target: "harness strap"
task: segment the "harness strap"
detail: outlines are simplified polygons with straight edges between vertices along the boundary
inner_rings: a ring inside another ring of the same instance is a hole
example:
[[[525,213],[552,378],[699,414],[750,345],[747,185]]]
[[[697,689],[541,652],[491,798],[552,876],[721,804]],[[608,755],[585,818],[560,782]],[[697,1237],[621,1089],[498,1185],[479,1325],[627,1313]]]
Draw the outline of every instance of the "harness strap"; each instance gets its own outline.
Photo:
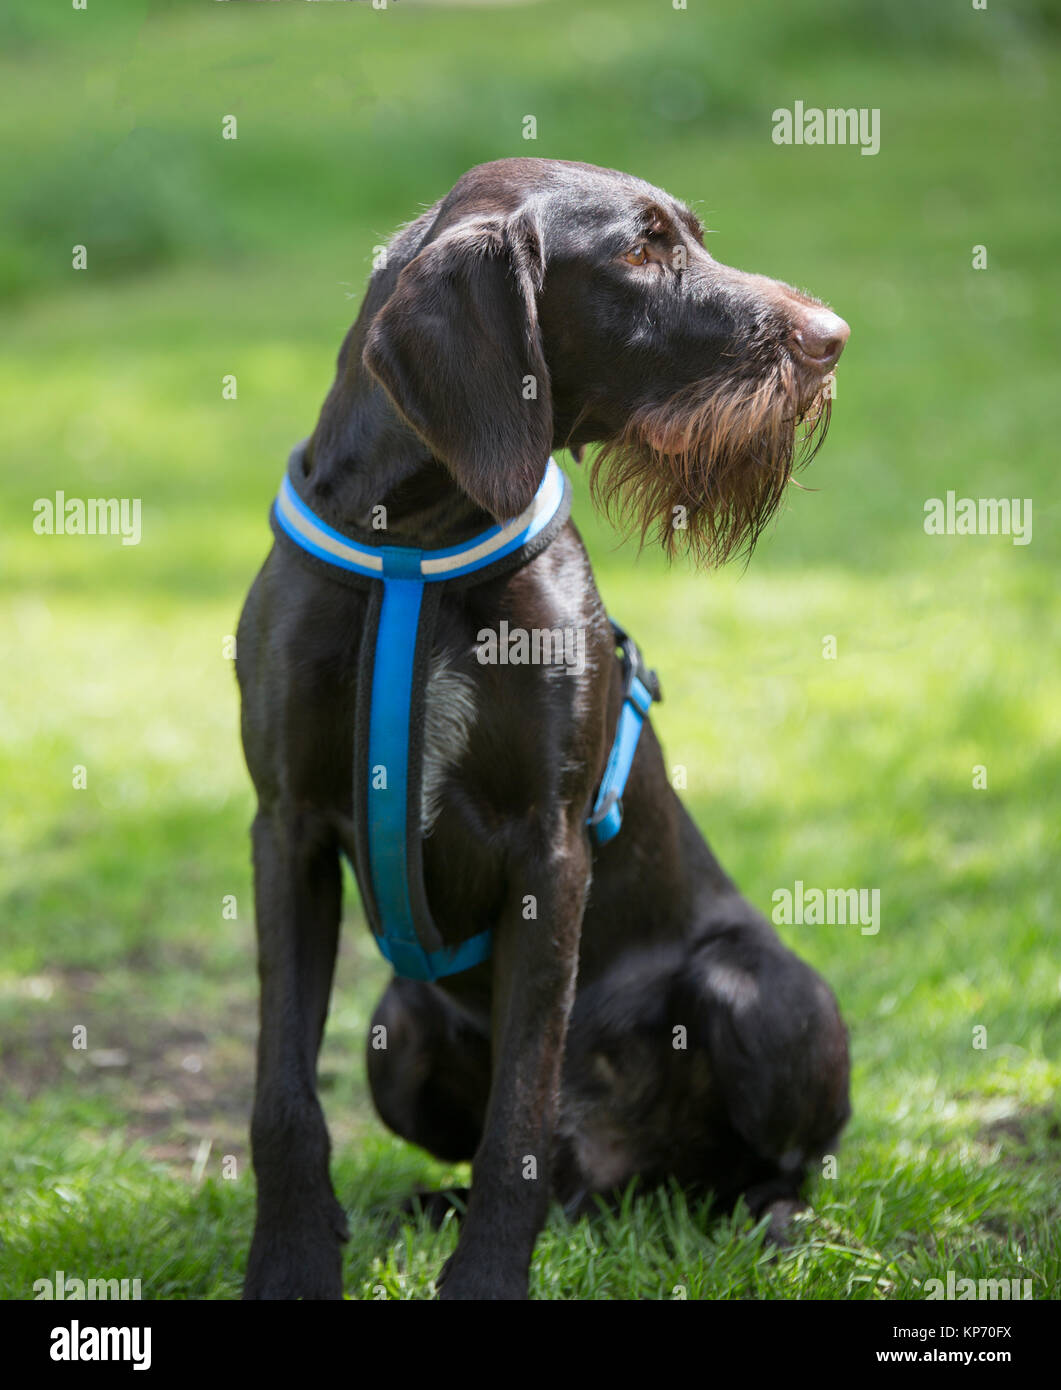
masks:
[[[624,672],[624,694],[615,737],[593,810],[587,822],[594,843],[602,847],[620,832],[623,816],[622,797],[631,769],[645,718],[653,702],[662,699],[657,673],[645,669],[638,648],[621,627],[612,620],[617,646],[621,649]]]
[[[428,667],[442,587],[463,588],[521,566],[542,550],[565,524],[570,510],[570,485],[552,458],[537,493],[524,513],[457,546],[433,551],[385,545],[363,533],[356,538],[345,535],[318,518],[293,487],[304,445],[296,449],[270,517],[277,540],[314,569],[369,593],[359,669],[355,737],[354,804],[368,813],[357,817],[355,869],[365,910],[379,950],[399,976],[428,982],[466,970],[490,958],[493,934],[488,928],[453,946],[446,946],[430,913],[424,886],[420,819],[424,715]],[[624,692],[615,739],[587,827],[598,847],[613,839],[622,825],[622,798],[648,708],[660,695],[655,673],[646,671],[632,639],[613,621],[612,625],[623,662]]]
[[[419,576],[421,553],[407,548],[380,547],[383,563],[383,592],[376,639],[372,681],[368,760],[368,854],[372,893],[382,930],[375,936],[380,951],[401,977],[430,981],[471,967],[490,957],[492,932],[486,930],[452,948],[440,945],[429,951],[421,941],[409,889],[423,871],[418,861],[415,881],[410,862],[410,845],[419,834],[419,777],[410,775],[410,717],[414,706],[416,661],[425,583]],[[440,940],[433,922],[421,922],[421,931],[430,930],[436,942]],[[411,783],[417,786],[417,795],[410,795]]]

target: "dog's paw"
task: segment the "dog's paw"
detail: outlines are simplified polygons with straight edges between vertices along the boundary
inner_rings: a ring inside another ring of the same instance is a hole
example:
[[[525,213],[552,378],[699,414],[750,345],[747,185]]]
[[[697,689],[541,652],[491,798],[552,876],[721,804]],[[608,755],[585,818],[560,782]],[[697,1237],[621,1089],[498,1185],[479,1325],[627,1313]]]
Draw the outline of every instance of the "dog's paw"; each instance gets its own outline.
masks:
[[[464,1217],[470,1192],[468,1188],[452,1188],[439,1191],[418,1191],[413,1193],[401,1203],[396,1213],[390,1208],[378,1208],[377,1215],[382,1219],[385,1238],[392,1242],[400,1239],[407,1225],[424,1217],[432,1230],[440,1230],[450,1216],[458,1222]]]
[[[765,1206],[759,1215],[769,1217],[765,1235],[766,1242],[780,1250],[788,1249],[792,1243],[794,1217],[806,1208],[805,1203],[791,1199],[779,1199]]]
[[[470,1193],[468,1188],[452,1188],[439,1191],[415,1192],[404,1201],[399,1209],[402,1216],[416,1219],[423,1215],[434,1229],[440,1229],[447,1217],[453,1212],[457,1219],[462,1218],[466,1210]]]
[[[246,1279],[242,1295],[243,1301],[337,1301],[343,1298],[341,1267],[338,1262],[335,1271],[302,1267],[295,1270],[279,1267],[261,1270]]]
[[[526,1275],[476,1266],[471,1260],[461,1262],[459,1249],[446,1262],[436,1282],[436,1291],[439,1301],[525,1301],[530,1297]]]
[[[265,1300],[339,1300],[343,1299],[341,1241],[333,1229],[314,1238],[305,1230],[290,1234],[277,1232],[266,1233],[258,1229],[255,1233],[250,1252],[242,1297],[244,1301]]]

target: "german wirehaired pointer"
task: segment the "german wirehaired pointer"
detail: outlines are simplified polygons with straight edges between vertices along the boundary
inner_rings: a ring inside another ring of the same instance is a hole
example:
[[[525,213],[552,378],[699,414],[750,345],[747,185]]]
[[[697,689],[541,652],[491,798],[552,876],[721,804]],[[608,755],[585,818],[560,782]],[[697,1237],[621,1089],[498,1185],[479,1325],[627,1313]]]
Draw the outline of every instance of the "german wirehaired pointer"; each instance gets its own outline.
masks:
[[[315,1084],[340,923],[340,853],[353,861],[371,928],[396,973],[375,1011],[368,1074],[378,1114],[398,1134],[447,1161],[472,1160],[472,1183],[457,1248],[439,1282],[443,1299],[526,1298],[530,1260],[552,1197],[573,1212],[638,1175],[647,1185],[669,1179],[782,1221],[796,1206],[808,1167],[834,1144],[849,1114],[847,1035],[830,990],[736,891],[674,793],[645,710],[656,692],[632,645],[610,625],[551,450],[597,444],[592,488],[641,534],[711,565],[750,548],[780,504],[795,466],[817,449],[829,418],[832,371],[850,331],[837,315],[787,284],[720,265],[704,247],[698,218],[665,192],[626,174],[577,163],[516,157],[477,167],[393,240],[339,353],[337,374],[312,437],[294,453],[272,517],[277,540],[252,588],[237,632],[244,746],[259,803],[252,830],[262,1011],[252,1137],[258,1208],[244,1291],[247,1298],[340,1298],[345,1218],[329,1181],[329,1140]],[[511,633],[575,636],[582,658],[528,657],[497,644]]]

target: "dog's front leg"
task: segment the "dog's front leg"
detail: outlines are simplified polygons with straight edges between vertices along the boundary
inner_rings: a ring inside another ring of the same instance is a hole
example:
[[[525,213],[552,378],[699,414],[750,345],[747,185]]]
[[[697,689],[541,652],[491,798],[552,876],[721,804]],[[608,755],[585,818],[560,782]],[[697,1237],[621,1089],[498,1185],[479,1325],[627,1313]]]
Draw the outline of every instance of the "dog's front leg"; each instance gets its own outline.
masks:
[[[341,1242],[346,1239],[346,1219],[333,1193],[329,1175],[329,1138],[316,1091],[316,1068],[333,975],[341,905],[341,881],[337,850],[304,813],[260,812],[252,827],[261,999],[257,1076],[251,1135],[257,1186],[257,1218],[244,1287],[244,1299],[338,1298],[342,1297]]]
[[[445,1299],[526,1299],[529,1268],[536,1238],[544,1222],[550,1200],[552,1140],[567,1024],[574,997],[581,926],[590,869],[590,851],[584,826],[566,818],[546,832],[513,872],[504,914],[495,933],[492,1084],[482,1140],[474,1159],[471,1195],[459,1243],[440,1280],[440,1296]]]

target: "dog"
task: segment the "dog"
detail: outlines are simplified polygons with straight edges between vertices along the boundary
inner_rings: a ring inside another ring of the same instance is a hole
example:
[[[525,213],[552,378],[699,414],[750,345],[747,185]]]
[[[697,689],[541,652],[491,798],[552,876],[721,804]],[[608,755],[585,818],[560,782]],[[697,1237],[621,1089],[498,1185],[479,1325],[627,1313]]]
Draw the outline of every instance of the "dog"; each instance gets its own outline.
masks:
[[[580,536],[569,520],[515,569],[439,591],[429,646],[410,680],[424,702],[412,755],[421,775],[412,840],[431,917],[447,950],[488,936],[490,955],[440,980],[395,977],[375,1010],[367,1070],[377,1112],[394,1132],[447,1161],[472,1160],[472,1181],[457,1246],[439,1278],[442,1299],[525,1299],[534,1245],[553,1198],[573,1213],[636,1178],[746,1202],[782,1230],[813,1163],[832,1148],[849,1116],[848,1035],[832,993],[728,879],[671,787],[651,724],[644,722],[622,796],[622,830],[598,845],[588,826],[630,687]],[[828,425],[833,371],[850,329],[819,301],[781,282],[721,265],[705,250],[700,222],[682,202],[633,176],[581,163],[514,157],[476,167],[392,241],[339,352],[337,372],[313,434],[288,465],[293,506],[318,519],[318,534],[438,554],[533,510],[553,451],[597,445],[591,489],[603,508],[647,540],[713,565],[751,549]],[[341,910],[341,853],[363,867],[372,793],[354,792],[364,708],[357,675],[369,644],[373,595],[278,540],[249,592],[237,633],[244,752],[259,802],[252,829],[261,1003],[252,1139],[258,1210],[243,1292],[246,1298],[339,1298],[346,1222],[329,1180],[329,1139],[314,1079],[332,981]],[[482,663],[483,634],[509,628],[582,634],[582,670],[551,663]]]

